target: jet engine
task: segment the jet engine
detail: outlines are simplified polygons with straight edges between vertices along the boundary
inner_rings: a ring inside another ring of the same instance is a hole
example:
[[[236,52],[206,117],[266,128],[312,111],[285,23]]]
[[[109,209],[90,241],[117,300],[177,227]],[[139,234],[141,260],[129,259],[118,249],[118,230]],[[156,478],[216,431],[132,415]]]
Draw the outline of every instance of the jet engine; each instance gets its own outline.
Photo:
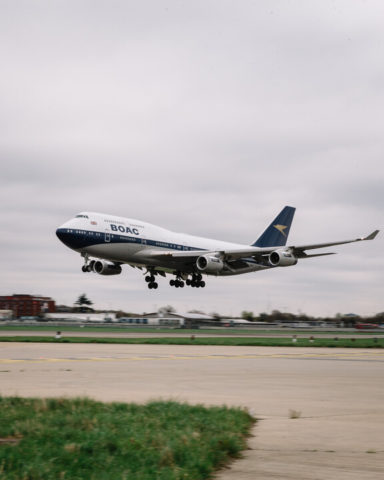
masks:
[[[272,266],[276,267],[277,266],[282,267],[296,265],[298,260],[297,259],[292,253],[290,250],[283,249],[279,249],[274,251],[269,255],[269,262]]]
[[[93,263],[93,271],[99,274],[104,275],[115,275],[119,274],[123,271],[122,270],[121,266],[116,264],[112,263],[102,260],[98,260]]]
[[[197,258],[196,265],[197,267],[200,271],[211,274],[216,274],[222,271],[224,267],[224,263],[223,262],[220,258],[210,255],[204,255]]]

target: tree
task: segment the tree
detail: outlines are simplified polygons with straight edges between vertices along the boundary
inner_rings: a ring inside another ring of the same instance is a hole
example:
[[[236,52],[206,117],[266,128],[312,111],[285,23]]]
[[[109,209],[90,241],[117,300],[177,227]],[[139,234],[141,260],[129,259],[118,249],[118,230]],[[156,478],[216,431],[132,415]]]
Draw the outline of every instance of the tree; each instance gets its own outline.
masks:
[[[259,314],[259,320],[262,322],[267,322],[269,321],[269,317],[268,313],[263,312]]]
[[[167,305],[163,307],[162,306],[159,310],[159,313],[175,313],[175,309],[171,305]]]
[[[88,309],[86,308],[90,306],[94,303],[90,300],[89,300],[85,293],[80,295],[75,303],[76,306],[77,304],[80,308],[80,311],[84,311]]]
[[[242,319],[250,321],[254,321],[254,317],[253,312],[249,311],[242,311],[241,316]]]

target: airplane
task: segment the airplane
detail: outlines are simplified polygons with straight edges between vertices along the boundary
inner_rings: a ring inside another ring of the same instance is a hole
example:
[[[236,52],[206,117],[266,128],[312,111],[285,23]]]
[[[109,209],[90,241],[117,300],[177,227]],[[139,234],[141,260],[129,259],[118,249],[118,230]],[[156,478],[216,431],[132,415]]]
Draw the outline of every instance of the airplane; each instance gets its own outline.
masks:
[[[205,287],[203,276],[223,276],[236,275],[279,267],[295,266],[300,259],[331,255],[335,253],[323,253],[307,254],[306,251],[343,244],[374,239],[380,230],[376,230],[367,236],[350,240],[324,243],[286,246],[291,225],[295,211],[295,207],[285,206],[282,210],[256,241],[250,245],[238,244],[178,233],[138,220],[92,212],[82,212],[56,229],[56,236],[68,247],[80,253],[84,259],[83,272],[94,272],[101,275],[116,275],[121,273],[123,264],[145,270],[145,279],[149,289],[158,289],[157,276],[166,277],[167,273],[174,276],[169,283],[176,288],[183,288],[185,284],[192,287]]]

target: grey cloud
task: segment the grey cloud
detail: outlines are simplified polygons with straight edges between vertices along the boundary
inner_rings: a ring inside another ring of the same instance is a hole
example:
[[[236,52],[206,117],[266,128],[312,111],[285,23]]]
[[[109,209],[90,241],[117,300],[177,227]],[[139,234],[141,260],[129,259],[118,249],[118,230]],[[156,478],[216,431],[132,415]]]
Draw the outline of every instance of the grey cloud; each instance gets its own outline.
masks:
[[[99,1],[93,2],[3,2],[0,8],[0,53],[3,61],[0,82],[0,196],[3,231],[0,242],[5,267],[1,288],[5,294],[19,289],[41,293],[48,289],[61,302],[87,290],[106,308],[111,304],[140,311],[171,303],[183,310],[193,307],[237,313],[243,309],[259,311],[277,307],[322,312],[380,309],[382,274],[382,237],[371,243],[339,248],[340,256],[314,260],[297,267],[227,279],[211,279],[205,292],[172,292],[164,285],[151,297],[137,272],[127,267],[123,275],[112,280],[80,275],[81,258],[64,248],[54,236],[55,228],[80,210],[94,210],[142,219],[178,231],[236,242],[252,243],[286,203],[298,208],[289,240],[296,243],[342,239],[369,233],[369,229],[382,228],[383,140],[382,113],[384,68],[381,60],[384,37],[382,26],[384,8],[381,2],[297,2],[167,1]],[[350,293],[355,292],[364,284],[364,300]]]

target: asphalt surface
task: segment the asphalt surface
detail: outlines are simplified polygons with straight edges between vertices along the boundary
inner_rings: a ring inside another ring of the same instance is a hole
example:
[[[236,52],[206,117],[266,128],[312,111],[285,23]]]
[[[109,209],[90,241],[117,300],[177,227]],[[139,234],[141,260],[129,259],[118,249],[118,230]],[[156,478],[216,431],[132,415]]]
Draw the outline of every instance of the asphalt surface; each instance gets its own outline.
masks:
[[[0,394],[5,395],[36,396],[75,396],[84,395],[104,401],[126,401],[145,402],[152,399],[171,399],[209,405],[226,404],[246,407],[259,419],[243,458],[216,476],[220,480],[282,479],[308,480],[337,479],[382,480],[384,473],[384,350],[340,349],[202,346],[73,344],[46,344],[0,343]]]
[[[208,329],[195,330],[193,334],[197,337],[206,338],[233,337],[238,338],[248,337],[253,338],[290,338],[295,335],[299,338],[308,338],[313,335],[316,338],[376,338],[382,338],[384,335],[384,329],[371,332],[354,330],[347,332],[332,332],[334,333],[305,330],[289,330],[283,333],[274,331],[249,333],[249,331],[243,333],[238,331],[235,333],[226,332],[224,328],[220,333],[216,331],[212,332]],[[89,331],[87,328],[61,331],[59,325],[56,330],[61,332],[63,337],[96,337],[119,338],[147,338],[170,337],[189,338],[192,332],[184,333],[182,329],[171,330],[164,332],[134,332],[122,329],[111,332],[106,332],[101,329],[98,331]],[[34,329],[28,330],[21,329],[9,330],[0,330],[0,336],[55,336],[55,331],[51,330],[47,331]]]

